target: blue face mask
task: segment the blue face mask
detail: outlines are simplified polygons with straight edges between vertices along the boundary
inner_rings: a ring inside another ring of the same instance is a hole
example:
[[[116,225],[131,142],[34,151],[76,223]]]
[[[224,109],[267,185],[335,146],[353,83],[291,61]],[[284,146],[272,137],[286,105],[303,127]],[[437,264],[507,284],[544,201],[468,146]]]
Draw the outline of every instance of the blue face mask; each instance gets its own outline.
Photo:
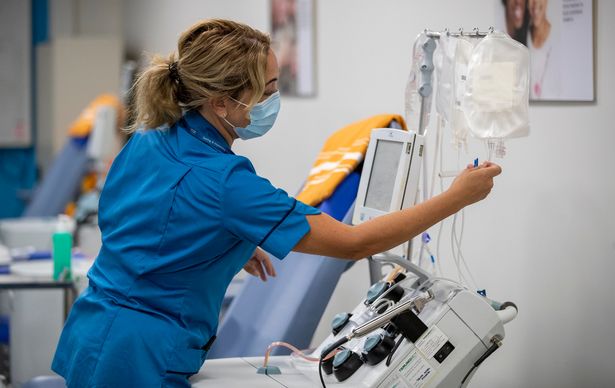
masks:
[[[254,105],[250,112],[250,124],[246,127],[237,127],[224,118],[227,123],[232,126],[239,138],[246,140],[262,136],[271,129],[276,119],[280,109],[280,94],[278,90],[265,100],[259,103]],[[233,100],[244,106],[248,105],[234,99]]]

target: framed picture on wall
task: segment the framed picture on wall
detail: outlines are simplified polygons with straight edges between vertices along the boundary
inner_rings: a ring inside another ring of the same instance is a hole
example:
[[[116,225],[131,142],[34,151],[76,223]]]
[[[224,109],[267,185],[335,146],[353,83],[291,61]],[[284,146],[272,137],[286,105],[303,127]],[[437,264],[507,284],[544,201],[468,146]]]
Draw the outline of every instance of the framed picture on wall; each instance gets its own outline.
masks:
[[[534,101],[594,101],[593,0],[501,0],[498,16],[499,23],[498,28],[528,47],[530,54],[530,99]]]
[[[278,84],[281,93],[288,96],[309,97],[314,96],[316,92],[315,65],[315,11],[314,0],[271,0],[271,29],[272,47],[278,58],[280,73]]]

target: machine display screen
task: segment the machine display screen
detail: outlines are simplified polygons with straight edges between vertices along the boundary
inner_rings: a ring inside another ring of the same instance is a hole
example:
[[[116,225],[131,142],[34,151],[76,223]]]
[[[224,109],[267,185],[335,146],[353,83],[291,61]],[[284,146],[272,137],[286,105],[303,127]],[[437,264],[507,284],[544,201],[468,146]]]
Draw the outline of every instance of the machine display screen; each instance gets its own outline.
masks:
[[[372,167],[368,184],[364,206],[370,208],[386,212],[390,210],[392,197],[399,164],[402,152],[403,142],[399,142],[384,140],[378,140],[375,151]]]

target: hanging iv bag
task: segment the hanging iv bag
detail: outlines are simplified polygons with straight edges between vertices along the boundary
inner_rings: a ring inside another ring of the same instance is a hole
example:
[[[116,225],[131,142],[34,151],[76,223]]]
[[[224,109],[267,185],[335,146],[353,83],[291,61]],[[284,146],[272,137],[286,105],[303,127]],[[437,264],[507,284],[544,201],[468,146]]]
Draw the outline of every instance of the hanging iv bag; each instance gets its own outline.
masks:
[[[466,93],[468,74],[468,65],[476,43],[476,39],[462,36],[455,39],[453,80],[452,89],[452,102],[450,120],[450,125],[452,133],[453,143],[459,148],[466,145],[466,140],[470,128],[463,107],[463,98]]]
[[[432,75],[434,67],[433,62],[433,53],[436,47],[435,41],[424,33],[420,33],[416,38],[413,47],[411,69],[407,80],[405,92],[405,118],[408,129],[420,134],[421,124],[423,129],[426,128],[429,122],[433,94],[432,91]]]
[[[469,62],[466,86],[462,101],[462,108],[465,113],[471,132],[475,137],[488,140],[491,144],[497,142],[502,145],[503,139],[527,136],[529,132],[529,49],[500,31],[489,34],[478,43],[473,51]]]
[[[436,76],[437,82],[435,98],[436,111],[445,122],[450,122],[451,118],[454,98],[453,97],[455,72],[455,52],[457,39],[452,37],[448,34],[442,34],[440,38],[438,46],[434,55],[434,61],[436,69]]]

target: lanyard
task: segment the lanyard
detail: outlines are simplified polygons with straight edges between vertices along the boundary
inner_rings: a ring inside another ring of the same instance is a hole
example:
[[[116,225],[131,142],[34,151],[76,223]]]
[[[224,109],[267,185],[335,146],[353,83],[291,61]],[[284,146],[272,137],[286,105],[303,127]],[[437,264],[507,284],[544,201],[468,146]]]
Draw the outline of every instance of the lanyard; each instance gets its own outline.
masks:
[[[231,151],[223,147],[208,137],[204,135],[202,131],[197,130],[188,125],[187,120],[183,120],[185,125],[184,128],[192,135],[199,140],[211,146],[215,149],[223,153],[234,153]]]

